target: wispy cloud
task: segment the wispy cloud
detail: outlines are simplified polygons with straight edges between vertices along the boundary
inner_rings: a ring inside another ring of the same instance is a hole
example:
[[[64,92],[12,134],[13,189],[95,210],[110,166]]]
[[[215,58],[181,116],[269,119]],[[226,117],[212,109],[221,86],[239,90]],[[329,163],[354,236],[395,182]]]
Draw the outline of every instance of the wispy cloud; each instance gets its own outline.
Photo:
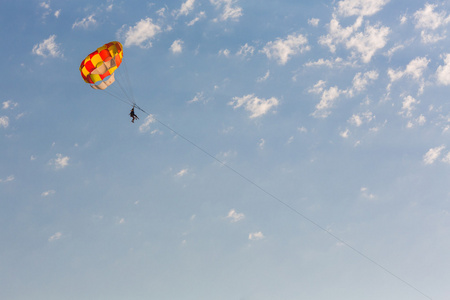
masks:
[[[351,88],[346,91],[347,94],[351,97],[352,97],[357,93],[362,91],[366,89],[366,88],[369,84],[377,79],[379,75],[377,71],[372,70],[364,73],[359,72],[354,76],[352,84],[353,84]]]
[[[243,9],[239,6],[237,4],[238,0],[210,0],[210,3],[214,5],[218,10],[222,10],[222,12],[217,20],[224,21],[230,20],[233,21],[237,21],[243,14]]]
[[[261,240],[265,238],[265,237],[261,231],[258,232],[250,233],[248,238],[250,239],[248,240],[254,241]]]
[[[53,195],[57,192],[54,190],[49,190],[44,192],[40,195],[43,197],[47,197],[51,195]]]
[[[372,193],[369,192],[367,187],[363,187],[360,189],[361,195],[362,197],[366,199],[372,200],[376,198],[376,196]]]
[[[355,127],[360,127],[362,124],[371,122],[375,117],[372,112],[368,111],[366,112],[357,114],[353,114],[348,121],[351,124],[357,126]]]
[[[199,13],[198,13],[195,18],[191,20],[191,21],[187,23],[187,26],[192,26],[196,23],[202,19],[206,17],[206,15],[204,11],[203,11]]]
[[[92,27],[96,25],[97,23],[96,19],[94,18],[96,14],[92,14],[80,20],[75,22],[72,26],[72,29],[79,28],[87,29]]]
[[[316,18],[310,18],[312,19],[308,19],[308,24],[312,25],[312,26],[316,27],[320,24],[319,23],[320,20]]]
[[[14,102],[11,100],[7,100],[2,103],[2,109],[12,109],[18,106],[18,103]]]
[[[255,49],[256,48],[247,44],[249,43],[246,43],[246,44],[242,46],[236,54],[236,55],[244,57],[251,56],[254,54]]]
[[[10,182],[14,181],[15,178],[14,175],[10,175],[4,179],[1,179],[0,177],[0,183],[3,183]]]
[[[253,94],[251,94],[241,97],[234,97],[232,101],[227,104],[234,106],[234,109],[238,108],[242,106],[251,113],[250,118],[254,118],[259,117],[269,112],[273,108],[279,105],[279,101],[274,97],[267,99],[262,99],[257,97]]]
[[[178,172],[177,172],[175,176],[178,177],[182,177],[188,174],[188,169],[186,168],[184,169],[183,169]]]
[[[63,235],[61,232],[56,232],[55,234],[49,237],[48,241],[51,242],[61,239]]]
[[[268,70],[264,76],[258,77],[256,81],[258,82],[262,82],[266,81],[269,77],[270,75],[270,71]]]
[[[424,164],[429,165],[433,164],[440,156],[445,147],[444,145],[441,146],[429,149],[425,155],[423,156],[423,160]]]
[[[0,119],[0,127],[7,128],[9,125],[9,117],[7,116],[1,116]]]
[[[344,92],[337,87],[338,86],[331,87],[327,89],[325,88],[326,82],[320,79],[314,86],[314,87],[308,90],[311,93],[321,94],[321,98],[320,102],[316,105],[315,110],[312,115],[317,118],[325,118],[331,113],[330,110],[334,105],[334,103],[338,97]]]
[[[182,4],[179,10],[176,10],[174,13],[175,17],[177,18],[181,16],[186,16],[193,10],[195,2],[195,0],[187,0],[186,2],[182,3]]]
[[[199,92],[190,100],[186,102],[189,104],[196,103],[196,102],[203,101],[204,99],[204,94],[203,92]]]
[[[56,35],[51,35],[51,36],[40,43],[37,44],[33,46],[32,52],[33,54],[38,55],[44,57],[63,57],[63,55],[60,49],[60,44],[59,46],[56,42]]]
[[[417,100],[416,99],[409,95],[405,97],[404,97],[401,110],[399,113],[401,115],[405,117],[410,117],[412,116],[412,112],[415,108],[415,105],[421,102]]]
[[[139,126],[139,131],[142,133],[144,133],[150,130],[151,128],[151,126],[150,125],[155,122],[153,115],[148,115],[143,122],[143,124]]]
[[[242,213],[238,213],[233,209],[231,209],[228,214],[226,218],[230,220],[230,222],[234,223],[243,220],[245,217],[246,216]]]

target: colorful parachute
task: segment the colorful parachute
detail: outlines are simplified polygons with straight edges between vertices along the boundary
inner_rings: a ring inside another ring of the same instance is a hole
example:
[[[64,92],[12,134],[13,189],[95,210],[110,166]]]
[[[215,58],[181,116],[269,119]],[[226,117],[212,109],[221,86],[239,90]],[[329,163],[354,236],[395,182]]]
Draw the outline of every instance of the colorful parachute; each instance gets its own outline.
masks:
[[[85,82],[91,84],[91,88],[103,90],[112,84],[115,80],[114,73],[121,63],[123,56],[123,48],[120,42],[114,41],[102,46],[90,54],[82,61],[79,69]]]

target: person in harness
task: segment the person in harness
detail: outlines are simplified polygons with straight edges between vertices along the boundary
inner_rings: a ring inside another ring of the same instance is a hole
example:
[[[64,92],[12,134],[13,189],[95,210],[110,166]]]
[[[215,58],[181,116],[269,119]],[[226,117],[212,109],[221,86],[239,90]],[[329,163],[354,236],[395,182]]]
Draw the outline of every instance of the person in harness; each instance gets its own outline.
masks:
[[[130,112],[130,114],[129,114],[132,119],[131,121],[133,124],[135,120],[139,120],[138,116],[135,114],[134,109],[134,105]]]

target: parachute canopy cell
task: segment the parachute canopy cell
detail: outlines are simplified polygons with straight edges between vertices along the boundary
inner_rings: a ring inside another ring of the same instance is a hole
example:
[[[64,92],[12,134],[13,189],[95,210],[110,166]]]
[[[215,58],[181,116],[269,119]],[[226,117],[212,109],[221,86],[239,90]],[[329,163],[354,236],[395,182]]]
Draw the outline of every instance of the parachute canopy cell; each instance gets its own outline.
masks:
[[[95,89],[105,89],[116,80],[114,78],[114,73],[121,63],[123,56],[123,48],[120,42],[114,41],[100,47],[90,54],[81,62],[80,69],[81,75],[86,83],[89,83]]]

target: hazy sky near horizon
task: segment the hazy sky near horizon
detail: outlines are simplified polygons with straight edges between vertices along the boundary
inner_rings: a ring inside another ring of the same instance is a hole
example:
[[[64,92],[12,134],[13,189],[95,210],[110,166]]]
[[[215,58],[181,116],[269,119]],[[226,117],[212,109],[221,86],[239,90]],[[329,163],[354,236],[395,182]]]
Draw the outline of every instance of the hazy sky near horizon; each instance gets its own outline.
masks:
[[[33,299],[118,299],[311,300],[378,300],[419,299],[450,300],[450,103],[450,52],[449,47],[450,1],[363,0],[317,1],[290,0],[70,1],[3,1],[0,5],[0,35],[2,42],[0,117],[0,298],[10,300]],[[124,63],[118,70],[118,82],[131,89],[137,104],[148,113],[136,112],[141,119],[131,124],[128,104],[109,94],[117,92],[117,85],[107,88],[108,93],[92,89],[80,76],[79,65],[90,52],[110,41],[120,41],[124,47]],[[346,243],[386,268],[388,272],[349,248]],[[339,241],[300,215],[300,213],[345,242]]]

